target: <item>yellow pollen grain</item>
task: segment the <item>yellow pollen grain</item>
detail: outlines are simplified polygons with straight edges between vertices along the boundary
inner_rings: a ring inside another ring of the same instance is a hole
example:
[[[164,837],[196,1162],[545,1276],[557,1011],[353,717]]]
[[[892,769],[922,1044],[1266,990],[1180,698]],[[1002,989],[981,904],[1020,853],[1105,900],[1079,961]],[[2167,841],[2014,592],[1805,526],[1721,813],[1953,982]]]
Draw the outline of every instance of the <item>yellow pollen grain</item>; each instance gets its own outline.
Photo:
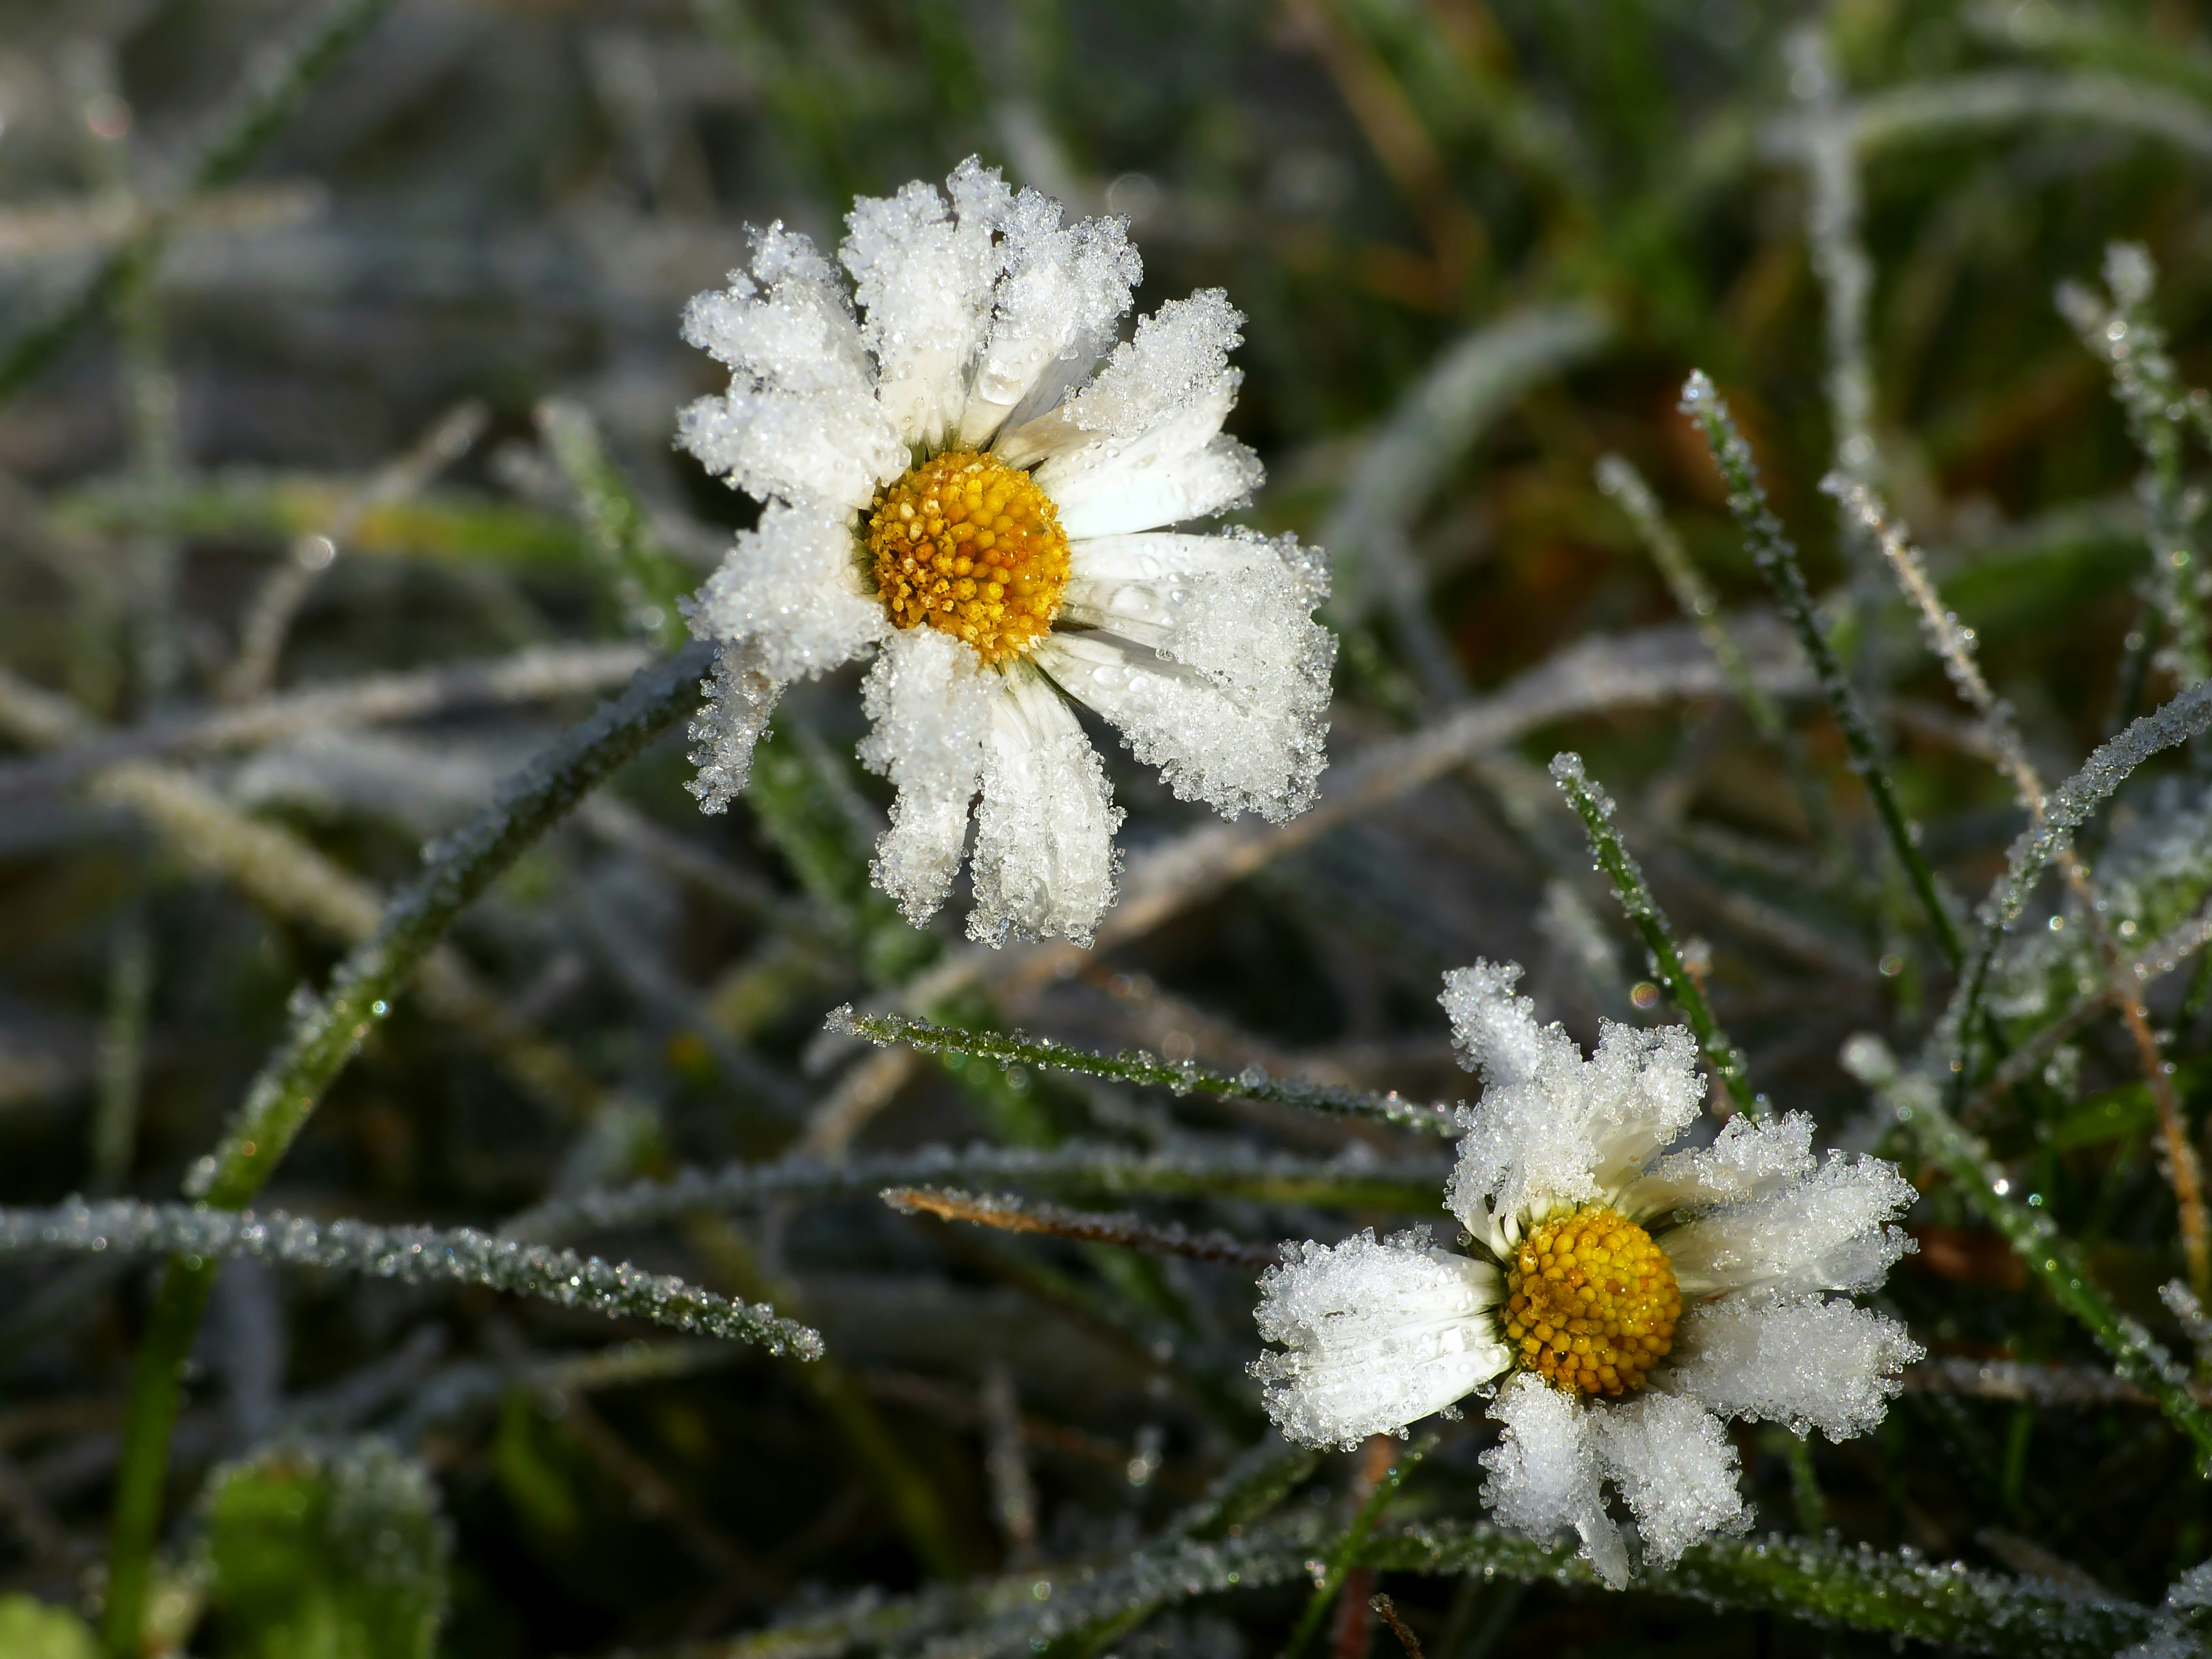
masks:
[[[1504,1330],[1518,1365],[1571,1392],[1617,1395],[1644,1386],[1650,1368],[1669,1352],[1682,1305],[1672,1264],[1645,1231],[1607,1206],[1578,1210],[1546,1222],[1525,1236],[1508,1265]]]
[[[1024,653],[1047,632],[1060,605],[1070,570],[1068,543],[1052,501],[1030,476],[979,453],[951,450],[920,465],[880,491],[868,509],[864,538],[876,587],[895,625],[903,629],[926,623],[968,643],[988,665]]]

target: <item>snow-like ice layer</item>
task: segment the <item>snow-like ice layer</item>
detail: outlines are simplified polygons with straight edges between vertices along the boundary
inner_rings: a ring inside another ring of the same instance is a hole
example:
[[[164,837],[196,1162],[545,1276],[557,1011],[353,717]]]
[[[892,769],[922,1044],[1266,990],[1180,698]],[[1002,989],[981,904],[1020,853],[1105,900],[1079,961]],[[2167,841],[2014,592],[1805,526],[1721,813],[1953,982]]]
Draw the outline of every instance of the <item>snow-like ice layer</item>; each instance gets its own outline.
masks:
[[[1917,1192],[1894,1166],[1882,1160],[1832,1154],[1816,1171],[1797,1182],[1741,1203],[1729,1205],[1659,1236],[1686,1298],[1722,1291],[1762,1290],[1782,1295],[1820,1290],[1863,1290],[1876,1285],[1913,1243],[1901,1229],[1886,1224],[1915,1202]]]
[[[1112,801],[1102,763],[1060,695],[1018,659],[1004,672],[1005,692],[993,702],[991,732],[986,742],[971,876],[976,902],[967,928],[971,938],[996,946],[1010,937],[1032,940],[1061,934],[1086,946],[1115,893],[1120,860],[1112,839],[1123,815]]]
[[[719,653],[712,678],[702,684],[707,699],[689,726],[690,759],[698,772],[688,787],[706,813],[723,812],[748,784],[754,750],[772,715],[783,687],[762,670],[759,648],[749,643],[726,645]]]
[[[1134,439],[1174,422],[1191,406],[1217,400],[1231,375],[1227,354],[1242,342],[1243,317],[1221,289],[1206,289],[1164,304],[1138,323],[1133,339],[1118,347],[1090,385],[1068,401],[1068,411],[1076,426],[1108,441]]]
[[[1792,1112],[1778,1120],[1758,1121],[1742,1115],[1728,1121],[1711,1146],[1663,1157],[1622,1194],[1621,1206],[1631,1215],[1650,1215],[1668,1211],[1692,1210],[1757,1198],[1808,1175],[1815,1166],[1810,1146],[1814,1121],[1802,1112]]]
[[[1062,612],[1064,621],[1099,632],[1056,632],[1036,653],[1036,661],[1059,685],[1115,724],[1138,759],[1157,767],[1178,797],[1204,800],[1228,815],[1251,809],[1273,822],[1284,822],[1310,805],[1323,765],[1334,637],[1310,619],[1326,589],[1310,556],[1287,536],[1280,544],[1225,537],[1215,567],[1147,579],[1094,578],[1080,543]]]
[[[878,362],[878,398],[901,441],[909,447],[939,448],[958,424],[968,377],[989,319],[988,298],[1002,259],[993,236],[1012,202],[1000,174],[971,157],[959,165],[947,180],[951,205],[933,185],[914,180],[890,198],[858,199],[848,218],[848,233],[840,257],[854,278],[864,342]]]
[[[1514,993],[1523,971],[1518,963],[1497,964],[1480,959],[1470,967],[1446,971],[1439,1000],[1451,1022],[1462,1068],[1478,1073],[1491,1087],[1504,1087],[1532,1078],[1547,1057],[1578,1058],[1562,1025],[1539,1024],[1532,999]]]
[[[683,337],[732,368],[732,382],[726,392],[696,400],[679,416],[678,441],[713,472],[758,497],[811,498],[835,508],[855,507],[908,465],[907,450],[875,397],[872,374],[848,301],[835,273],[806,239],[776,224],[757,234],[751,272],[732,272],[727,290],[699,295],[685,307]]]
[[[1016,197],[1005,219],[1001,258],[1004,270],[993,295],[993,316],[957,431],[962,447],[981,447],[1020,411],[1047,398],[1054,401],[1111,339],[1142,272],[1142,261],[1127,240],[1127,220],[1117,217],[1084,221],[1063,228],[1061,204],[1026,188]]]
[[[1263,1381],[1268,1413],[1287,1437],[1305,1444],[1350,1448],[1371,1434],[1392,1432],[1450,1405],[1504,1370],[1511,1360],[1489,1312],[1502,1297],[1498,1271],[1488,1264],[1433,1247],[1422,1228],[1378,1241],[1370,1229],[1332,1247],[1310,1242],[1291,1247],[1288,1261],[1263,1274],[1255,1319],[1263,1339],[1285,1345],[1254,1362],[1251,1373]]]
[[[1752,1520],[1737,1485],[1739,1459],[1719,1420],[1692,1399],[1647,1392],[1632,1400],[1595,1409],[1591,1413],[1606,1473],[1634,1516],[1644,1557],[1649,1563],[1671,1566],[1686,1548],[1717,1533],[1742,1530]]]
[[[957,870],[964,846],[971,801],[978,789],[994,704],[1004,690],[1000,677],[983,667],[972,650],[940,629],[921,626],[892,633],[863,684],[863,704],[874,725],[858,750],[863,763],[891,781],[896,790],[889,826],[878,841],[872,868],[876,884],[915,926],[923,924],[944,900]]]
[[[720,567],[701,590],[688,615],[693,633],[702,639],[750,642],[758,649],[760,670],[781,684],[836,668],[890,631],[882,605],[861,591],[854,566],[852,532],[846,524],[820,510],[770,503],[754,529],[741,532]]]
[[[1491,1084],[1476,1103],[1462,1109],[1460,1153],[1446,1194],[1446,1206],[1479,1233],[1493,1230],[1492,1217],[1542,1214],[1564,1204],[1609,1200],[1695,1119],[1705,1085],[1696,1071],[1697,1045],[1686,1029],[1673,1026],[1641,1030],[1605,1022],[1595,1053],[1588,1060],[1557,1027],[1533,1033],[1533,1018],[1520,1019],[1521,1000],[1505,995],[1510,983],[1495,972],[1486,981],[1479,963],[1474,978],[1448,976],[1445,1000],[1469,1046],[1504,1055],[1510,1069],[1535,1053],[1534,1069],[1513,1082]]]
[[[1617,1588],[1627,1582],[1629,1560],[1619,1531],[1605,1513],[1601,1488],[1601,1446],[1591,1410],[1531,1373],[1522,1372],[1502,1387],[1489,1412],[1504,1431],[1499,1443],[1480,1457],[1489,1474],[1480,1495],[1498,1524],[1543,1540],[1570,1526],[1580,1534],[1583,1550],[1602,1581]]]
[[[1732,1297],[1692,1309],[1679,1326],[1664,1386],[1695,1399],[1723,1416],[1780,1422],[1802,1436],[1816,1427],[1838,1443],[1876,1427],[1901,1385],[1898,1374],[1923,1353],[1898,1321],[1843,1301],[1807,1297],[1782,1299]]]

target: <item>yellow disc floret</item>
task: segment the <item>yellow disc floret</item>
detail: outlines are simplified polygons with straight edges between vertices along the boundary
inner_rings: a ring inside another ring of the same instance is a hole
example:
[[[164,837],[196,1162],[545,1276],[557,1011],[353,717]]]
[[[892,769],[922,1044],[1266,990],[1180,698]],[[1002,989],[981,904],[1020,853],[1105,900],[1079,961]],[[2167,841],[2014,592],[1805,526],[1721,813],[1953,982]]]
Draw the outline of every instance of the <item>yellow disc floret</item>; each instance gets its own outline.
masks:
[[[965,641],[989,665],[1020,654],[1047,632],[1060,603],[1070,570],[1068,544],[1053,501],[1029,475],[980,453],[951,450],[914,468],[879,492],[868,511],[864,537],[875,583],[895,625],[903,629],[925,622]]]
[[[1526,1234],[1507,1265],[1505,1332],[1518,1365],[1569,1391],[1616,1395],[1644,1386],[1650,1369],[1669,1351],[1682,1306],[1672,1264],[1646,1231],[1609,1207],[1592,1206],[1549,1219]]]

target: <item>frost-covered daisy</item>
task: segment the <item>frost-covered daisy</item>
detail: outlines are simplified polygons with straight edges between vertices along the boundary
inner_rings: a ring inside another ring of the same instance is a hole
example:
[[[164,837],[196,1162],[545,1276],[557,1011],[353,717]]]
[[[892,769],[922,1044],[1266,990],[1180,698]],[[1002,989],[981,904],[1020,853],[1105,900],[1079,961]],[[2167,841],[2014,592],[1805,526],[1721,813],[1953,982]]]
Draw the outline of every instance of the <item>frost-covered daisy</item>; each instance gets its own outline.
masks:
[[[1181,797],[1280,821],[1310,805],[1322,764],[1333,638],[1310,618],[1326,586],[1319,556],[1289,538],[1170,532],[1242,503],[1262,477],[1256,457],[1220,430],[1241,377],[1227,362],[1243,319],[1217,289],[1166,304],[1115,344],[1142,266],[1119,218],[1063,224],[1060,205],[969,160],[939,189],[921,181],[854,206],[840,257],[851,287],[805,237],[775,225],[757,235],[751,268],[688,307],[684,335],[733,370],[732,387],[684,410],[679,441],[713,471],[765,504],[691,608],[694,631],[722,645],[712,704],[694,729],[702,804],[717,811],[745,785],[753,749],[784,686],[876,649],[862,696],[874,726],[860,754],[897,790],[874,876],[916,923],[941,904],[961,864],[974,810],[972,937],[1090,937],[1114,892],[1119,809],[1069,700],[1097,710]]]
[[[1665,1152],[1696,1120],[1704,1089],[1689,1032],[1607,1024],[1589,1060],[1559,1025],[1540,1026],[1529,1000],[1512,994],[1520,969],[1480,963],[1448,975],[1443,997],[1465,1063],[1486,1079],[1481,1099],[1460,1111],[1463,1133],[1444,1205],[1464,1225],[1473,1255],[1434,1247],[1423,1229],[1378,1241],[1370,1231],[1333,1247],[1308,1243],[1263,1277],[1257,1319],[1262,1336],[1285,1346],[1255,1362],[1273,1418],[1291,1439],[1327,1447],[1394,1431],[1495,1382],[1488,1408],[1503,1430],[1482,1494],[1499,1522],[1541,1537],[1571,1526],[1601,1578],[1626,1582],[1628,1554],[1601,1491],[1609,1480],[1633,1517],[1646,1559],[1666,1565],[1704,1536],[1747,1523],[1724,1419],[1766,1419],[1844,1440],[1877,1425],[1918,1349],[1897,1322],[1824,1293],[1871,1289],[1911,1244],[1893,1222],[1916,1194],[1893,1165],[1874,1158],[1813,1155],[1809,1118],[1731,1119],[1710,1146]]]

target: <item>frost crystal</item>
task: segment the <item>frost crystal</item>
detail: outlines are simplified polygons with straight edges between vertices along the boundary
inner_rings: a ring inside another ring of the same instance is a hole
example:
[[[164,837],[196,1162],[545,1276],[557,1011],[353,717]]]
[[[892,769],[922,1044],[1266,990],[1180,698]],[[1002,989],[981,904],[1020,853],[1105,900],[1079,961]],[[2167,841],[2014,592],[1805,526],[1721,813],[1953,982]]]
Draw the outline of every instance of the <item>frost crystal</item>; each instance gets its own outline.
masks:
[[[1894,1222],[1917,1195],[1895,1167],[1877,1159],[1813,1153],[1811,1118],[1732,1119],[1706,1147],[1666,1152],[1694,1122],[1703,1091],[1692,1034],[1678,1026],[1639,1030],[1605,1022],[1592,1056],[1516,993],[1519,968],[1482,962],[1447,975],[1443,998],[1466,1065],[1485,1076],[1481,1099],[1460,1111],[1463,1130],[1444,1205],[1467,1224],[1474,1255],[1462,1258],[1407,1238],[1301,1247],[1262,1283],[1261,1334],[1288,1346],[1254,1367],[1273,1383],[1268,1407],[1287,1435],[1316,1443],[1348,1443],[1367,1431],[1394,1431],[1510,1370],[1489,1410],[1504,1429],[1482,1495],[1500,1523],[1542,1538],[1571,1527],[1601,1580],[1626,1583],[1629,1547],[1606,1509],[1608,1484],[1633,1516],[1644,1559],[1668,1565],[1698,1540],[1747,1523],[1726,1419],[1768,1419],[1845,1439],[1876,1425],[1921,1350],[1895,1321],[1820,1292],[1873,1288],[1912,1243]],[[1438,1287],[1447,1270],[1490,1286],[1480,1306],[1462,1312]],[[1470,1376],[1439,1359],[1443,1338],[1455,1364],[1481,1355]]]
[[[1245,501],[1263,477],[1255,456],[1221,431],[1239,383],[1227,360],[1243,320],[1218,290],[1166,304],[1080,386],[1115,334],[1143,268],[1119,218],[1064,223],[1060,205],[969,160],[939,188],[921,181],[854,204],[839,255],[852,289],[805,238],[776,225],[757,235],[750,266],[686,308],[684,337],[732,369],[730,388],[684,410],[678,441],[712,471],[766,504],[688,612],[694,631],[724,649],[713,706],[694,731],[702,804],[716,811],[745,786],[751,753],[783,686],[883,648],[864,698],[876,726],[860,752],[899,794],[873,865],[876,881],[919,926],[950,894],[975,817],[973,938],[1091,938],[1114,894],[1119,813],[1066,699],[1096,708],[1179,797],[1282,822],[1311,805],[1322,765],[1334,641],[1311,617],[1328,590],[1319,556],[1291,538],[1168,532]],[[1030,537],[1042,564],[1017,562],[986,474],[1005,482],[1018,468],[1045,507]],[[984,647],[1012,638],[1003,662]]]
[[[1257,1321],[1261,1334],[1286,1346],[1255,1362],[1252,1373],[1266,1382],[1267,1409],[1287,1437],[1311,1445],[1350,1448],[1374,1433],[1397,1431],[1411,1422],[1444,1408],[1504,1369],[1510,1357],[1486,1313],[1500,1299],[1500,1279],[1494,1267],[1429,1245],[1425,1228],[1378,1242],[1370,1229],[1334,1247],[1309,1243],[1294,1246],[1289,1260],[1262,1275]]]

